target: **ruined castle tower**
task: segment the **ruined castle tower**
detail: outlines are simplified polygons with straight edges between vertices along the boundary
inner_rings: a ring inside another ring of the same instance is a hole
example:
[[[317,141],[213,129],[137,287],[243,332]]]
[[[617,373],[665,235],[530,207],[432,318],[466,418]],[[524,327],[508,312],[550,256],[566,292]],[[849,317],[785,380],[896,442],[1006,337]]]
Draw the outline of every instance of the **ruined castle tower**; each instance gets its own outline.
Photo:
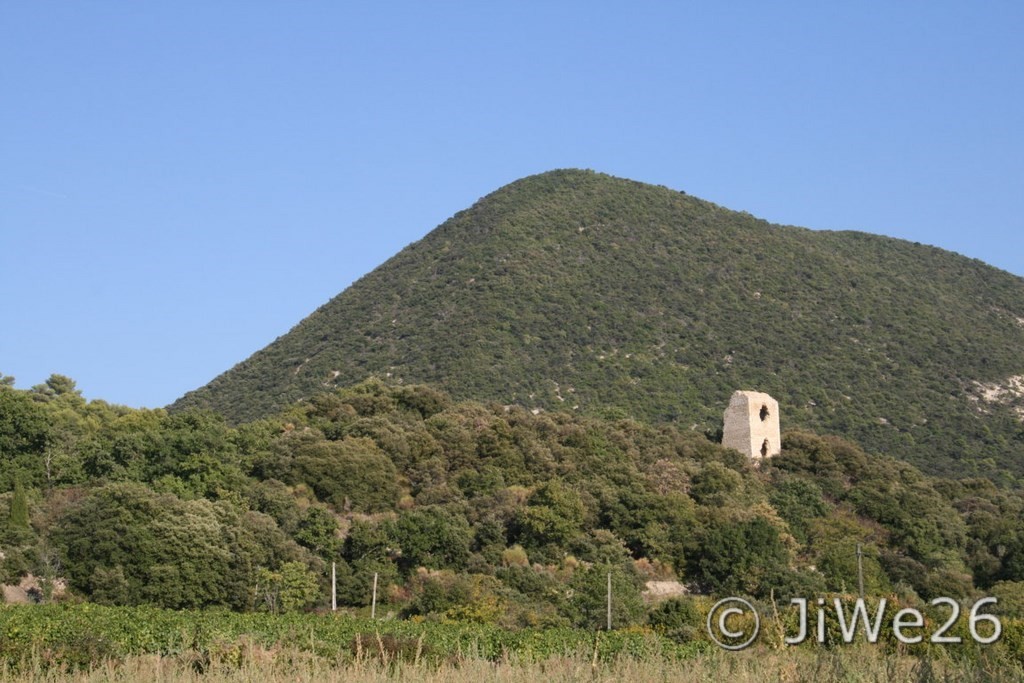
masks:
[[[767,394],[753,391],[735,391],[724,414],[724,424],[722,446],[738,450],[751,458],[758,460],[778,454],[781,449],[780,428],[778,402]]]

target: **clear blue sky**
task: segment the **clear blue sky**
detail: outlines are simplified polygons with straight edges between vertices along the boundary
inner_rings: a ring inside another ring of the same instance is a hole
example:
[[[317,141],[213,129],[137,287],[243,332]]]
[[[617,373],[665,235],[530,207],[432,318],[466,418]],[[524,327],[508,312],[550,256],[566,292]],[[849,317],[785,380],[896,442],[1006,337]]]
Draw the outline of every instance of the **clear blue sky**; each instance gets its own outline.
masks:
[[[57,372],[75,377],[86,396],[134,406],[163,406],[266,345],[355,280],[489,191],[524,175],[562,167],[583,167],[671,187],[772,221],[823,229],[857,229],[938,245],[1024,276],[1024,3],[923,1],[793,2],[604,2],[398,3],[216,1],[132,2],[5,0],[0,8],[0,369],[26,388]]]

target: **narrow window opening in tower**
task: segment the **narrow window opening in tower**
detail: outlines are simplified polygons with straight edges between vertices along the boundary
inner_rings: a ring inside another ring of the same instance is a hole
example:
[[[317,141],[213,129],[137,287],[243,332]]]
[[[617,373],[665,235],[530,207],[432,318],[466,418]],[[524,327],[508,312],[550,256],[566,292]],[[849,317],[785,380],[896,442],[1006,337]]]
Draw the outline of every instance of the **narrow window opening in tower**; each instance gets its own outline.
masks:
[[[769,450],[770,446],[769,445],[769,440],[765,439],[760,450],[761,456],[763,457],[767,457]]]
[[[769,411],[766,405],[762,405],[759,415],[761,421],[765,421],[769,415]]]

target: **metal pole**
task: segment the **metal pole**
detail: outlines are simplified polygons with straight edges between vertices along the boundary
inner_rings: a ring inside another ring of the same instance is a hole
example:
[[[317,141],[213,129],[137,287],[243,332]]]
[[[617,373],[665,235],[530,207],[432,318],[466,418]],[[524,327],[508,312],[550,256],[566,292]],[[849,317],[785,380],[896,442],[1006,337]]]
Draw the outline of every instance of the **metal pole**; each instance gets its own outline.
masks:
[[[863,557],[861,544],[858,543],[856,548],[858,571],[858,575],[859,595],[862,600],[864,597],[864,583],[862,557]]]
[[[331,579],[332,577],[331,595],[332,611],[336,611],[337,609],[336,575],[336,562],[332,562],[332,572]]]
[[[612,630],[612,589],[611,572],[609,572],[607,576],[607,629],[608,631]]]
[[[376,606],[377,594],[378,578],[378,574],[376,571],[374,574],[372,594],[371,613],[371,619],[375,619]]]

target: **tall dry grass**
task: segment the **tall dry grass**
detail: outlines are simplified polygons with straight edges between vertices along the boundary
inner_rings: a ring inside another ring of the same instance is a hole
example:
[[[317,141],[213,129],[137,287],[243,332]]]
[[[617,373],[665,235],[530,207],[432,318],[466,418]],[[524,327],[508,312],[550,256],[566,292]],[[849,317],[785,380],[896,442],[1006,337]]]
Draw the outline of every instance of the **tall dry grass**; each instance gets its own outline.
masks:
[[[94,683],[151,681],[161,683],[331,683],[335,682],[370,683],[389,681],[422,681],[426,683],[509,683],[581,681],[595,682],[614,681],[656,682],[697,681],[741,683],[767,682],[862,683],[1001,682],[1024,681],[1024,669],[1019,664],[995,663],[968,664],[949,660],[930,660],[882,653],[879,649],[868,647],[819,652],[794,650],[779,652],[754,651],[737,653],[713,652],[685,661],[622,659],[605,664],[583,657],[557,657],[538,662],[522,662],[511,659],[495,662],[472,658],[438,664],[419,662],[388,661],[372,652],[341,665],[297,650],[268,651],[252,646],[240,660],[218,661],[187,654],[174,657],[140,656],[107,662],[89,671],[65,672],[49,670],[40,662],[27,662],[21,671],[0,670],[0,681],[14,683]]]

